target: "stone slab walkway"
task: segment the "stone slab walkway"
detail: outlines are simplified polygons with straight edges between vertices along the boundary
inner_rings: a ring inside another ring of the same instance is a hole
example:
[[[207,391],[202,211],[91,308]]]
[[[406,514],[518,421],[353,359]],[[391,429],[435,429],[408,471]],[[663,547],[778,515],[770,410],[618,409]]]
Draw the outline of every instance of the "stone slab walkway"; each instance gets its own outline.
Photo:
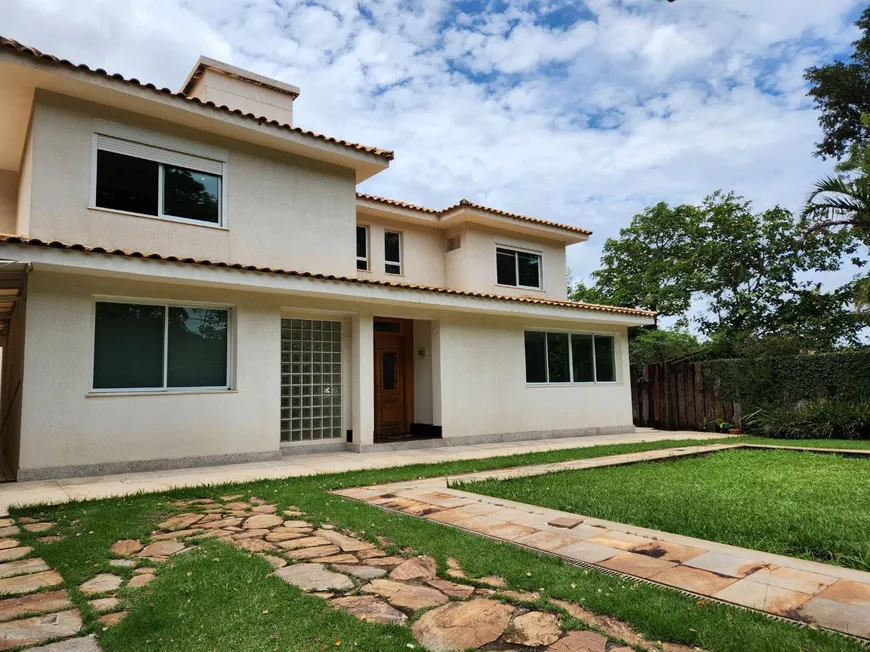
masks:
[[[134,494],[138,492],[159,492],[175,488],[303,476],[318,474],[495,457],[534,452],[672,439],[709,439],[710,433],[637,429],[635,433],[448,447],[443,448],[377,452],[364,454],[344,452],[289,454],[277,461],[110,475],[71,479],[0,484],[0,515],[7,515],[9,506],[42,503],[61,503],[73,500],[104,498]]]
[[[567,561],[593,567],[745,607],[864,638],[870,638],[870,573],[722,544],[481,495],[450,488],[450,482],[516,478],[566,470],[576,470],[701,454],[742,447],[735,444],[698,446],[473,473],[447,478],[437,478],[347,489],[333,492],[342,496],[561,557]],[[868,451],[849,451],[866,456]]]

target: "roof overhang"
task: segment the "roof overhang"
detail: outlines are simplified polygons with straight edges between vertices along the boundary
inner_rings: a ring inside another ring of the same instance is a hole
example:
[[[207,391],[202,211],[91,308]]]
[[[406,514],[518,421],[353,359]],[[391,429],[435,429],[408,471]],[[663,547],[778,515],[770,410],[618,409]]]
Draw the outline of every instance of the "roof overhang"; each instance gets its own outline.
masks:
[[[162,120],[194,129],[354,170],[357,184],[388,168],[392,153],[321,136],[305,131],[185,98],[166,89],[159,90],[155,87],[58,62],[49,57],[39,57],[8,47],[0,48],[0,127],[0,169],[18,170],[35,91],[40,89]]]
[[[653,324],[656,318],[650,313],[627,314],[579,307],[566,302],[536,303],[499,297],[392,284],[280,271],[258,271],[254,268],[225,266],[204,262],[176,262],[120,253],[99,253],[47,245],[19,244],[5,241],[0,243],[0,258],[30,264],[35,271],[41,270],[137,280],[280,294],[389,306],[519,317],[532,320],[553,320],[628,326],[639,326]]]

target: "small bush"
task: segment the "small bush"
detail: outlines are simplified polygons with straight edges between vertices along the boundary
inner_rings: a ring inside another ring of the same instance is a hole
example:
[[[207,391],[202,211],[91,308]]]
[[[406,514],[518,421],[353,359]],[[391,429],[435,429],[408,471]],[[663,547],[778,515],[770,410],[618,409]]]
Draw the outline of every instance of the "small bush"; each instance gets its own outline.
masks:
[[[761,409],[751,416],[746,424],[751,431],[770,437],[793,439],[826,438],[849,439],[870,439],[870,402],[855,402],[836,401],[832,402],[807,402],[791,407],[777,407],[771,406]]]

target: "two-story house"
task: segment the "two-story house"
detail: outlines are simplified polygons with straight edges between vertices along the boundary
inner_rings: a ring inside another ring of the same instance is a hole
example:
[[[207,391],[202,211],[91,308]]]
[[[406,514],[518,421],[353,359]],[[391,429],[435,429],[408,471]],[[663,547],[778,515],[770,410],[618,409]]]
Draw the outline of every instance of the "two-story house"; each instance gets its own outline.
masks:
[[[358,193],[356,185],[387,169],[394,154],[293,127],[293,106],[300,89],[203,57],[178,92],[86,68],[0,38],[0,316],[3,356],[0,384],[0,438],[6,462],[20,480],[270,459],[315,450],[379,451],[387,447],[430,446],[632,431],[626,328],[654,322],[651,312],[570,302],[566,297],[566,247],[587,240],[589,231],[463,202],[441,211]]]

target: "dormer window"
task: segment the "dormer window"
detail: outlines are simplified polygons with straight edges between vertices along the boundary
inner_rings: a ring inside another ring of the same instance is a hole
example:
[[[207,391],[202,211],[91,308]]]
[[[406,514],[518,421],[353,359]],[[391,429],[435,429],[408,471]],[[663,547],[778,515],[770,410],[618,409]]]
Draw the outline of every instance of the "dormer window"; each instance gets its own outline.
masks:
[[[539,253],[498,246],[496,250],[497,284],[506,286],[538,290],[542,289],[542,257]]]
[[[134,128],[96,120],[92,207],[125,213],[214,226],[224,226],[224,161],[198,155],[215,152],[215,156],[226,157],[221,150]]]

